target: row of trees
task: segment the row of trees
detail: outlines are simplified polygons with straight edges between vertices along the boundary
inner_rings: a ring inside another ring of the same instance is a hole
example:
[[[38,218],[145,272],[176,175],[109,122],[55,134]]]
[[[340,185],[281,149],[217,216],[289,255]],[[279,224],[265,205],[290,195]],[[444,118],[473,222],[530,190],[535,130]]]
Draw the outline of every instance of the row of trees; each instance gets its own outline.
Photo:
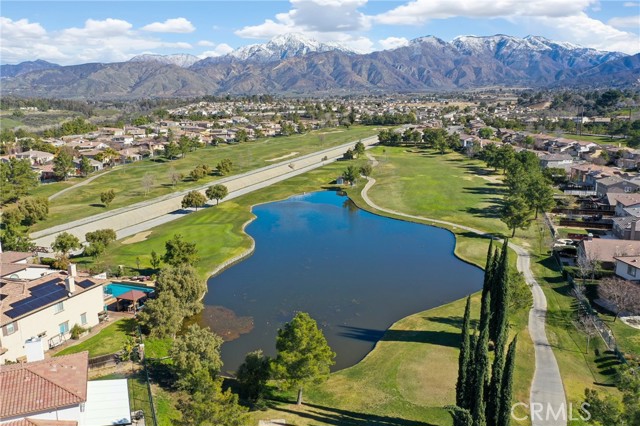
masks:
[[[471,330],[470,309],[471,298],[467,299],[463,321],[461,347],[459,356],[458,375],[456,386],[456,407],[450,407],[454,420],[454,426],[506,426],[510,424],[512,389],[517,337],[512,340],[505,355],[506,344],[509,336],[508,320],[510,300],[510,279],[508,255],[508,242],[504,243],[501,252],[497,249],[493,253],[493,240],[488,249],[481,303],[482,304],[479,324],[480,332],[479,337]],[[490,362],[489,341],[493,342],[494,360]]]
[[[458,134],[448,134],[445,129],[437,128],[428,128],[421,132],[417,130],[408,128],[404,132],[400,133],[392,129],[384,129],[379,132],[378,139],[382,145],[391,146],[398,146],[403,144],[417,146],[422,144],[437,150],[443,155],[448,150],[460,146]]]
[[[221,184],[217,184],[211,186],[206,189],[205,194],[203,194],[199,191],[195,190],[191,191],[184,196],[181,204],[183,208],[196,208],[196,210],[200,207],[204,206],[207,200],[211,200],[215,199],[217,204],[228,195],[228,188]]]
[[[490,144],[481,151],[480,158],[486,162],[488,166],[500,169],[505,173],[505,179],[506,191],[501,212],[501,219],[512,232],[512,238],[515,234],[516,229],[527,229],[532,215],[537,219],[539,212],[548,210],[554,206],[553,190],[550,179],[542,170],[537,156],[529,151],[521,151],[516,153],[512,146],[506,144],[499,147]]]

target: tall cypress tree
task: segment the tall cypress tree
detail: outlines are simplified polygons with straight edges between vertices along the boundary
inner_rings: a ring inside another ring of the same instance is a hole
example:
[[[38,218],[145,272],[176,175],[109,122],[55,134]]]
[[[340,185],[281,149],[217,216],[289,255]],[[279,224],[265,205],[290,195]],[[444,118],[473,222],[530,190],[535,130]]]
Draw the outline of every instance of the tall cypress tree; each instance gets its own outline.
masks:
[[[471,414],[467,409],[461,408],[457,406],[444,407],[449,410],[453,418],[453,422],[454,426],[473,426],[473,420]]]
[[[505,360],[504,359],[505,345],[497,343],[495,347],[495,353],[494,360],[492,365],[490,385],[488,390],[486,416],[488,423],[493,425],[497,425],[497,418],[499,413],[501,400],[501,390],[504,367]]]
[[[483,310],[481,313],[481,317],[485,315],[484,308],[484,302],[488,294],[491,292],[493,280],[494,261],[493,252],[493,237],[491,240],[488,249],[485,267],[481,302],[481,309]]]
[[[498,268],[494,278],[494,283],[492,295],[491,312],[492,313],[490,325],[490,339],[494,342],[496,346],[505,344],[508,330],[508,316],[509,294],[509,271],[508,240],[505,240],[500,257]]]
[[[468,409],[469,407],[469,399],[467,387],[468,381],[467,377],[469,370],[469,366],[472,355],[470,346],[471,344],[471,337],[469,333],[470,329],[470,307],[471,299],[469,295],[467,299],[463,321],[462,330],[462,339],[459,357],[459,362],[458,377],[456,385],[456,404],[458,407]]]
[[[498,413],[496,426],[509,426],[511,418],[511,403],[513,391],[512,385],[515,366],[515,362],[517,341],[517,335],[510,343],[506,358],[504,373],[502,379],[499,414]]]
[[[485,393],[488,385],[487,380],[489,376],[489,356],[488,352],[489,330],[489,316],[485,316],[481,321],[481,328],[480,335],[475,346],[473,387],[471,390],[472,401],[470,409],[473,419],[473,426],[486,426],[486,408]],[[488,294],[485,300],[485,305],[490,305],[491,294]]]
[[[509,299],[510,295],[509,278],[509,248],[506,240],[500,256],[500,266],[498,276],[495,282],[495,290],[491,296],[497,299],[493,313],[492,320],[492,334],[490,337],[493,341],[496,347],[506,345],[509,334]]]

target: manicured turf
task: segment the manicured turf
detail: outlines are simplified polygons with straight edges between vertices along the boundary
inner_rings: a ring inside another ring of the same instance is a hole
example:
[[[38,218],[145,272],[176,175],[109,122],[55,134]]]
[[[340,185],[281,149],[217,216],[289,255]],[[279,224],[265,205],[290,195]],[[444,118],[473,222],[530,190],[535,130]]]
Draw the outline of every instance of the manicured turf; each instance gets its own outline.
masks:
[[[606,347],[601,339],[597,337],[591,339],[590,348],[587,354],[587,337],[577,330],[573,322],[576,301],[570,295],[570,285],[563,279],[553,258],[540,258],[537,262],[532,261],[532,268],[546,295],[548,308],[547,319],[547,336],[550,344],[554,349],[554,353],[558,362],[568,402],[572,402],[575,408],[583,401],[585,388],[593,388],[602,393],[609,393],[613,395],[618,395],[618,391],[613,386],[613,371],[611,367],[612,356],[605,354]],[[596,356],[596,348],[601,354]],[[576,425],[583,424],[577,421]]]
[[[56,356],[76,353],[84,351],[89,351],[89,358],[93,357],[115,353],[123,349],[127,336],[135,334],[135,320],[131,319],[121,319],[106,327],[97,334],[78,344],[67,348],[55,354]]]
[[[613,315],[608,315],[600,314],[600,318],[607,324],[612,331],[616,340],[616,342],[622,352],[629,355],[640,357],[640,329],[634,328],[626,324],[619,319],[615,320]]]
[[[423,424],[450,425],[452,420],[442,405],[453,403],[460,321],[465,301],[459,301],[408,317],[393,325],[386,336],[362,362],[353,367],[333,374],[327,383],[308,389],[305,399],[310,403],[301,409],[286,403],[276,403],[267,411],[254,414],[255,419],[284,418],[297,425],[364,424]],[[486,170],[482,164],[452,153],[442,156],[436,154],[407,152],[403,149],[377,148],[373,151],[381,161],[373,176],[379,181],[368,194],[379,205],[408,213],[448,220],[493,232],[507,232],[506,227],[494,216],[501,194],[500,177]],[[143,268],[148,267],[149,252],[153,249],[162,254],[164,241],[177,232],[196,242],[201,258],[197,266],[203,277],[215,266],[249,246],[249,238],[241,232],[242,224],[252,216],[248,208],[256,203],[276,200],[297,193],[318,189],[332,180],[347,166],[344,162],[331,165],[226,203],[191,214],[178,221],[155,229],[146,241],[129,245],[116,244],[104,258],[111,264],[134,265],[136,256],[140,256]],[[594,359],[593,350],[600,343],[593,338],[591,355],[584,355],[586,341],[568,322],[572,300],[566,293],[566,285],[549,264],[533,264],[534,270],[545,290],[549,305],[549,337],[556,353],[570,402],[579,403],[586,386],[595,387],[594,383],[611,381],[607,371],[597,371],[602,359]],[[528,314],[525,309],[510,317],[512,334],[519,333],[518,359],[514,384],[516,401],[527,401],[534,364],[533,347],[526,328]],[[478,265],[483,265],[488,240],[454,229],[457,239],[456,254]],[[516,242],[534,249],[538,246],[533,225],[529,231],[518,231]],[[361,184],[348,190],[350,196],[359,204]],[[474,308],[477,316],[478,299],[476,294]],[[600,386],[601,391],[612,389]]]
[[[343,162],[337,162],[297,177],[292,178],[261,190],[218,205],[194,212],[179,220],[154,228],[149,236],[142,242],[131,244],[114,243],[108,252],[101,256],[99,261],[104,266],[126,265],[132,268],[136,267],[135,258],[140,257],[142,270],[150,268],[150,254],[153,249],[160,255],[164,252],[164,243],[178,233],[188,241],[195,242],[199,258],[196,267],[203,279],[207,278],[212,270],[227,260],[243,253],[251,246],[251,239],[242,230],[245,223],[254,218],[249,208],[255,204],[278,200],[300,193],[319,190],[328,186],[348,165]],[[95,261],[91,258],[80,258],[78,263],[90,265]]]
[[[176,186],[172,185],[169,171],[173,170],[186,176],[198,165],[206,164],[213,170],[221,159],[228,158],[233,162],[233,175],[275,163],[266,161],[296,152],[300,156],[320,150],[377,134],[379,129],[375,127],[354,126],[348,129],[319,130],[306,134],[287,137],[270,138],[234,145],[208,146],[187,154],[185,158],[169,161],[159,158],[154,161],[149,159],[135,163],[117,167],[114,171],[98,178],[88,184],[72,190],[53,200],[50,204],[50,211],[48,219],[35,225],[31,231],[35,231],[146,200],[180,190],[214,181],[220,177],[211,175],[196,182],[189,179],[180,181]],[[117,195],[107,209],[100,203],[100,193],[108,189],[113,189]],[[154,184],[147,194],[141,184],[143,177],[148,174],[153,176]]]
[[[562,137],[575,140],[582,141],[592,142],[601,145],[616,145],[620,142],[623,146],[627,144],[626,143],[625,139],[619,138],[612,138],[608,136],[602,136],[580,135],[571,133],[567,133],[562,135]]]

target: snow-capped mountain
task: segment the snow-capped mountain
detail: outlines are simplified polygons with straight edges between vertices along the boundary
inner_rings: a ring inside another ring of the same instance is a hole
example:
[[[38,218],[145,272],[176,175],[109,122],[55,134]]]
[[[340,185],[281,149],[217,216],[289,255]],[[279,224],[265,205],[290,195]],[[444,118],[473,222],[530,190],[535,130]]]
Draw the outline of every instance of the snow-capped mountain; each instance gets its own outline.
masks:
[[[2,93],[24,96],[115,98],[175,96],[196,96],[213,94],[294,93],[324,93],[415,92],[434,90],[455,90],[493,86],[522,87],[550,87],[599,85],[605,87],[623,87],[635,84],[640,71],[640,54],[630,56],[617,52],[606,52],[533,36],[523,38],[501,35],[482,37],[462,36],[448,42],[431,35],[415,39],[406,46],[365,54],[356,54],[342,47],[313,41],[297,34],[288,34],[271,39],[268,43],[241,48],[228,55],[196,61],[192,55],[142,55],[126,63],[76,65],[28,72],[15,77],[3,77]]]
[[[310,53],[317,52],[339,51],[346,53],[353,53],[352,51],[336,43],[324,43],[310,39],[299,33],[287,33],[289,34],[278,35],[265,44],[255,44],[242,47],[225,56],[245,61],[251,61],[266,62],[285,59],[293,57],[299,57]]]
[[[149,54],[142,54],[134,57],[129,60],[129,62],[156,62],[164,64],[170,64],[179,66],[186,69],[201,59],[196,56],[188,54],[173,54],[169,55]]]

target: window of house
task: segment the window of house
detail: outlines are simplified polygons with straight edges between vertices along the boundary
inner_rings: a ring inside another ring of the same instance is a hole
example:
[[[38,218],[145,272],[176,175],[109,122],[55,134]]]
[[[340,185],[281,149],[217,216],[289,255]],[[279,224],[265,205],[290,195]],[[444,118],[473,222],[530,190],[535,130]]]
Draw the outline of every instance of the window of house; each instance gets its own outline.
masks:
[[[60,313],[60,312],[64,311],[64,307],[63,302],[60,302],[55,305],[54,306],[54,314]]]
[[[86,313],[83,313],[80,315],[80,319],[81,325],[86,325],[87,323],[87,318]]]
[[[59,330],[60,334],[67,334],[69,331],[69,323],[70,322],[66,321],[63,323],[59,324]]]
[[[630,265],[628,265],[627,270],[627,274],[634,277],[636,276],[636,272],[637,270],[634,266]]]
[[[16,332],[16,330],[15,323],[10,323],[5,326],[6,334],[6,335],[10,335]]]

